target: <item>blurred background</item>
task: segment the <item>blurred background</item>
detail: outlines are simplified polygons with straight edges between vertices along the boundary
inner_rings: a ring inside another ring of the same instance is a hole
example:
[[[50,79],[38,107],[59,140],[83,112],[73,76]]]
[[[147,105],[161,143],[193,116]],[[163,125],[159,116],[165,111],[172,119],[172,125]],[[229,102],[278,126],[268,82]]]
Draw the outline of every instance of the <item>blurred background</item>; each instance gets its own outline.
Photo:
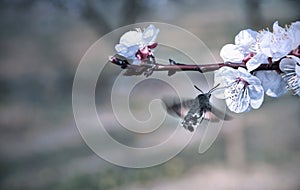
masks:
[[[0,0],[0,67],[0,142],[0,189],[30,189],[106,189],[184,189],[300,189],[300,116],[299,97],[294,97],[289,93],[278,99],[267,98],[261,109],[239,115],[234,121],[225,123],[220,134],[210,149],[203,154],[197,154],[198,136],[194,136],[192,143],[173,159],[161,165],[143,169],[132,169],[119,167],[102,160],[85,144],[76,127],[72,110],[72,85],[76,70],[82,57],[90,46],[103,35],[122,26],[139,22],[163,22],[179,26],[191,32],[201,39],[212,52],[217,61],[221,61],[218,52],[224,44],[233,42],[235,35],[242,29],[250,28],[257,30],[272,26],[273,22],[278,20],[281,26],[300,19],[299,4],[298,0],[255,0],[229,1],[215,0],[208,1],[200,0],[188,0],[184,1],[174,0],[126,0],[122,1],[112,0],[82,0]],[[113,75],[121,71],[114,66],[104,78],[106,82],[101,90],[108,94],[114,79]],[[110,104],[107,99],[97,99],[98,107]],[[115,135],[125,142],[133,139],[118,135],[118,131],[114,131]],[[159,87],[153,85],[154,91],[159,93]],[[139,110],[139,105],[133,109]]]

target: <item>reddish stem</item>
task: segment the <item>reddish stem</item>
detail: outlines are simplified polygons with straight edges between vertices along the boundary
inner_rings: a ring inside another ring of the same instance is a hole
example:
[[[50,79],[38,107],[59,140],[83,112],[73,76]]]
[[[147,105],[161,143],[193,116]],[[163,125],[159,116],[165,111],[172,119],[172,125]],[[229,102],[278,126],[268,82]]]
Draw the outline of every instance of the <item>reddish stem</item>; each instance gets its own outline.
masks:
[[[150,69],[153,71],[169,71],[169,75],[171,75],[178,71],[197,71],[201,73],[204,73],[213,71],[217,70],[222,67],[227,66],[236,69],[240,67],[246,68],[246,65],[242,63],[234,63],[228,62],[224,63],[204,64],[198,65],[200,64],[188,64],[176,63],[175,61],[171,60],[170,61],[170,65],[161,64],[157,63],[150,64],[132,65],[128,63],[126,59],[122,59],[115,57],[113,57],[110,61],[124,69],[128,69],[125,75],[140,75],[148,69]],[[277,61],[270,64],[268,63],[262,64],[254,71],[261,70],[279,70],[279,61]]]

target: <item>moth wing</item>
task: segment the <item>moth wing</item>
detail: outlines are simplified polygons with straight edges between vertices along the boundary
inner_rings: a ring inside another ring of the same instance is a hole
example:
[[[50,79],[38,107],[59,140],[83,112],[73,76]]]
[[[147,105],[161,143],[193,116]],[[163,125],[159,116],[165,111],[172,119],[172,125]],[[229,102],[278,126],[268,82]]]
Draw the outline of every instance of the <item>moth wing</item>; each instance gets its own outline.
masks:
[[[211,110],[207,110],[207,111],[203,113],[203,116],[205,120],[208,120],[212,122],[219,122],[221,120],[226,120],[224,121],[232,120],[233,118],[233,117],[226,113],[225,113],[222,111],[218,109],[213,106],[212,105]]]
[[[182,101],[181,102],[179,98],[169,97],[164,97],[162,100],[162,101],[165,106],[167,113],[173,116],[178,117],[184,118],[186,116],[190,109],[192,105],[194,100],[192,99],[186,99]]]
[[[220,120],[214,113],[210,111],[207,111],[203,113],[203,119],[207,120],[211,122],[219,122]]]

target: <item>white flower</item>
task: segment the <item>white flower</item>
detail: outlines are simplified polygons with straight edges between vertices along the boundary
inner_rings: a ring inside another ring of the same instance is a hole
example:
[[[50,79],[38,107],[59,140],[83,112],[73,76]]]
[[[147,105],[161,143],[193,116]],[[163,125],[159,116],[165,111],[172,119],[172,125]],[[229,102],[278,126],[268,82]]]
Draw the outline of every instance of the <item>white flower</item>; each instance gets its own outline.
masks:
[[[260,80],[256,77],[252,75],[245,69],[241,67],[234,69],[230,67],[221,67],[215,74],[215,84],[221,83],[221,86],[218,91],[219,94],[214,95],[218,98],[224,98],[227,105],[230,110],[236,113],[240,113],[242,112],[249,111],[251,107],[257,110],[261,105],[264,99],[264,91]]]
[[[292,38],[290,37],[288,32],[283,28],[278,25],[278,21],[276,21],[273,25],[273,33],[268,32],[262,33],[260,44],[261,51],[267,56],[272,58],[275,62],[276,61],[285,56],[290,52],[293,50],[292,45]]]
[[[286,29],[281,27],[278,25],[278,21],[276,21],[273,25],[273,32],[266,30],[261,31],[257,36],[256,52],[257,54],[246,64],[249,71],[251,71],[255,69],[261,65],[263,63],[268,63],[268,57],[272,58],[272,61],[277,61],[283,57],[287,55],[294,49],[292,43],[293,42],[291,34]]]
[[[254,53],[255,49],[256,38],[257,32],[253,31],[254,30],[246,29],[248,30],[243,30],[238,33],[235,37],[235,44],[228,44],[224,45],[220,52],[220,55],[224,61],[225,62],[230,62],[241,63],[248,54],[250,54]]]
[[[115,47],[117,54],[118,54],[124,57],[132,64],[140,64],[142,60],[147,58],[149,55],[153,55],[153,51],[152,49],[156,47],[157,43],[156,44],[156,39],[159,32],[159,30],[155,26],[151,24],[142,32],[140,28],[135,31],[131,31],[127,32],[121,36],[119,43]]]
[[[254,31],[250,29],[248,29],[240,31],[238,35],[236,35],[235,39],[235,43],[244,54],[248,54],[252,52],[252,53],[256,51],[255,50],[256,39],[258,32]]]
[[[268,57],[272,57],[271,53],[272,55],[271,49],[269,46],[272,39],[272,34],[270,31],[262,30],[257,36],[256,51],[256,55],[251,58],[246,64],[246,66],[249,71],[250,72],[254,70],[260,66],[261,64],[266,63],[264,64],[268,63]]]
[[[260,79],[264,90],[266,94],[267,95],[271,97],[279,97],[283,95],[287,92],[286,87],[285,89],[286,84],[284,80],[282,78],[277,72],[278,71],[256,71],[254,75]]]
[[[290,54],[296,55],[294,51],[300,52],[296,49],[300,47],[300,21],[292,23],[290,27],[286,27],[284,28],[278,25],[278,20],[273,25],[273,33],[268,30],[263,30],[259,32],[259,33],[249,29],[240,31],[238,35],[235,38],[235,44],[228,44],[224,45],[220,52],[220,55],[225,62],[246,63],[247,70],[250,72],[258,68],[262,64],[268,64],[272,61],[277,61]]]
[[[296,94],[300,96],[300,60],[298,57],[292,56],[287,57],[289,58],[285,58],[281,60],[279,66],[280,66],[280,70],[284,73],[282,76],[284,80],[287,84],[286,88],[293,91],[295,95],[297,95]]]

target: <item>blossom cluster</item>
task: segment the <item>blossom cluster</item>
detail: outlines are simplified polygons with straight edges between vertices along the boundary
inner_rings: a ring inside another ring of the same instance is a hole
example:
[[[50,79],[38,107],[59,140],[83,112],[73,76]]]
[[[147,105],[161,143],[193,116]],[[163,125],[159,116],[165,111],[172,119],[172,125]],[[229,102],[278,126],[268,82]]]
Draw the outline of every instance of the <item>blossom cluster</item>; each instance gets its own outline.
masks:
[[[141,30],[143,29],[138,28],[134,31],[129,31],[122,35],[119,42],[115,47],[117,54],[122,56],[126,58],[130,63],[131,64],[138,65],[149,58],[150,56],[154,57],[153,53],[153,49],[157,46],[157,42],[156,41],[159,30],[155,26],[151,24],[143,31]]]
[[[296,95],[300,96],[300,21],[294,22],[289,26],[280,27],[277,20],[273,25],[273,30],[265,29],[258,32],[250,29],[240,31],[235,37],[234,44],[225,44],[219,53],[226,66],[222,66],[215,69],[215,85],[220,84],[219,88],[214,93],[216,97],[224,99],[229,109],[236,113],[240,113],[259,108],[263,102],[265,94],[273,98],[282,96],[290,90]],[[118,55],[122,56],[126,59],[126,63],[137,66],[150,66],[146,71],[142,70],[147,77],[153,72],[153,69],[155,65],[154,48],[157,47],[157,37],[160,30],[151,24],[147,28],[143,29],[138,28],[133,31],[129,31],[122,35],[118,44],[114,47]],[[184,64],[176,64],[176,72],[178,67],[183,68]],[[276,65],[275,69],[270,69],[273,64]],[[169,65],[174,65],[172,59]],[[141,70],[137,70],[136,73],[140,74]],[[263,65],[266,69],[261,69]],[[198,67],[194,70],[199,71]],[[113,62],[118,62],[112,59]]]
[[[223,67],[215,72],[215,83],[220,83],[222,87],[221,87],[216,95],[219,98],[224,98],[229,109],[234,112],[239,113],[259,108],[263,102],[264,98],[264,93],[271,97],[277,97],[281,96],[287,92],[287,90],[292,90],[296,94],[300,96],[300,61],[299,57],[300,53],[300,22],[298,21],[293,23],[289,26],[283,27],[279,26],[277,20],[273,25],[273,31],[263,30],[258,32],[248,29],[240,31],[235,38],[235,44],[227,44],[221,49],[220,54],[224,62],[239,63],[247,68],[239,67],[237,70],[230,67]],[[273,64],[275,63],[279,63],[279,70],[268,70],[264,71],[260,70],[255,70],[262,64]]]

